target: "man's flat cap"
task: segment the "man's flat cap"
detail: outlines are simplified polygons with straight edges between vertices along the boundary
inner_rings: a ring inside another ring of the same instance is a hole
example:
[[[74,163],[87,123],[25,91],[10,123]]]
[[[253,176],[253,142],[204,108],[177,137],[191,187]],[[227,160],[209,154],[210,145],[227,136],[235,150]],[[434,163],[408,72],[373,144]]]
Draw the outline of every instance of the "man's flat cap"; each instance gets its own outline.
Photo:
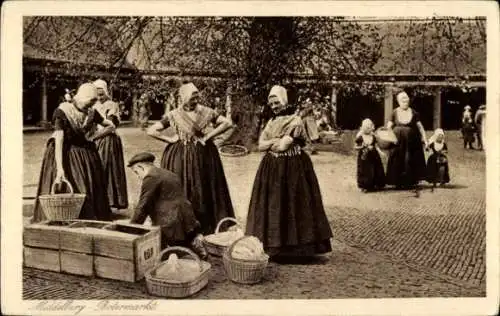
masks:
[[[155,158],[156,157],[152,154],[148,152],[143,152],[135,155],[130,159],[128,163],[128,167],[130,167],[137,163],[142,162],[150,162],[150,163],[154,162]]]

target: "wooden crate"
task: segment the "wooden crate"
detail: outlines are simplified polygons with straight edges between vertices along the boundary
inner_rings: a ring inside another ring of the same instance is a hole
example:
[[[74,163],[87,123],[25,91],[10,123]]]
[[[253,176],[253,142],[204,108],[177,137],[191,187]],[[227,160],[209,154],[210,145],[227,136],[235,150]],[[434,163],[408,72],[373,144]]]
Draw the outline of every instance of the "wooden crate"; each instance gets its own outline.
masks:
[[[61,228],[68,227],[74,222],[70,221],[45,221],[39,223],[31,224],[24,227],[23,234],[23,246],[42,248],[51,249],[60,249],[60,232]]]
[[[75,220],[66,228],[60,230],[60,249],[73,252],[89,254],[93,254],[94,246],[94,235],[107,225],[111,225],[111,222],[86,220]]]
[[[60,258],[61,272],[78,275],[89,276],[94,276],[94,268],[93,255],[91,254],[82,253],[60,250]]]
[[[42,248],[36,248],[25,246],[23,250],[23,261],[25,266],[28,267],[44,270],[47,270],[57,272],[61,272],[60,257],[59,250],[48,249]]]
[[[61,271],[66,273],[78,275],[90,276],[94,276],[94,259],[93,255],[94,249],[94,235],[99,233],[104,227],[111,224],[111,222],[86,220],[76,220],[68,227],[60,230]]]
[[[122,280],[131,282],[141,280],[144,276],[145,272],[156,265],[160,249],[160,241],[161,235],[159,227],[147,227],[142,225],[126,224],[114,224],[105,229],[103,229],[109,231],[94,236],[94,260],[96,275],[100,277]]]
[[[99,277],[130,282],[134,282],[139,280],[138,276],[136,272],[135,266],[133,261],[126,260],[99,256],[94,256],[94,262],[95,274]]]

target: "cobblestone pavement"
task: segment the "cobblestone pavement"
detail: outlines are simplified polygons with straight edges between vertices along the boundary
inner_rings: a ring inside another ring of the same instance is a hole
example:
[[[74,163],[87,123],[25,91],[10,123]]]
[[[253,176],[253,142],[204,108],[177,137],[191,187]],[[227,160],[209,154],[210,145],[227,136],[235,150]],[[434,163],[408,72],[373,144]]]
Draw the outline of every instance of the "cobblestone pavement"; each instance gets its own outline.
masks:
[[[412,192],[388,190],[381,192],[364,194],[357,189],[355,180],[356,156],[325,152],[312,157],[320,184],[326,210],[333,229],[335,242],[341,249],[335,249],[328,263],[317,265],[300,265],[272,266],[270,271],[278,276],[279,282],[267,282],[255,287],[233,286],[230,282],[220,290],[215,277],[209,291],[204,292],[208,299],[223,297],[226,291],[235,297],[251,297],[263,289],[271,296],[297,298],[318,297],[465,296],[485,295],[485,159],[483,151],[466,151],[461,147],[458,133],[448,133],[451,185],[431,192],[429,188],[424,188],[419,199]],[[238,220],[244,224],[254,178],[261,156],[256,153],[244,157],[230,158],[223,157],[223,162]],[[24,179],[26,197],[35,194],[44,143],[48,134],[25,134]],[[126,160],[138,151],[149,150],[160,159],[164,147],[162,143],[150,139],[135,128],[121,129]],[[63,278],[50,273],[25,269],[25,288],[30,288],[45,279]],[[131,201],[136,201],[139,187],[139,183],[131,172],[127,170],[128,183]],[[113,282],[106,280],[86,280],[85,282],[106,289],[107,281],[113,289]],[[406,278],[418,286],[406,286],[403,282]],[[78,283],[81,278],[70,276],[63,276]],[[58,284],[49,285],[57,292],[57,286],[64,286],[63,282]],[[310,287],[310,292],[299,292]],[[34,294],[25,294],[29,296],[38,297]]]

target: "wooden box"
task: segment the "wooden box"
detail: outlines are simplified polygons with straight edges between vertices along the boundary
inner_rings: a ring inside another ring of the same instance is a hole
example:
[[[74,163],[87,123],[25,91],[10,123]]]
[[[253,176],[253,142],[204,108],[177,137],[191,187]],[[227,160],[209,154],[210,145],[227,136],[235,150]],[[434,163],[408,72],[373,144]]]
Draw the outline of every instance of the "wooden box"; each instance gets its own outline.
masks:
[[[100,277],[127,281],[132,282],[140,280],[144,277],[145,272],[155,266],[160,250],[160,243],[161,233],[159,227],[146,227],[142,225],[124,224],[113,224],[104,228],[102,233],[94,235],[94,262],[96,275]]]
[[[61,272],[77,275],[90,276],[94,276],[94,271],[93,254],[88,254],[68,251],[60,250],[60,266]]]
[[[68,227],[74,222],[70,221],[45,221],[39,223],[31,224],[24,227],[23,234],[23,245],[25,246],[41,248],[50,249],[60,249],[60,232],[61,228]]]
[[[61,267],[61,271],[66,273],[87,276],[94,276],[94,267],[93,256],[94,242],[93,237],[96,230],[102,230],[106,225],[110,225],[111,222],[86,220],[74,220],[72,224],[60,230],[60,245]]]
[[[61,271],[59,250],[29,247],[25,246],[23,253],[23,261],[25,266],[38,269],[59,272]]]
[[[75,220],[66,228],[60,230],[60,249],[62,250],[89,254],[93,254],[94,246],[94,235],[99,233],[106,226],[112,224],[112,222],[84,220]]]

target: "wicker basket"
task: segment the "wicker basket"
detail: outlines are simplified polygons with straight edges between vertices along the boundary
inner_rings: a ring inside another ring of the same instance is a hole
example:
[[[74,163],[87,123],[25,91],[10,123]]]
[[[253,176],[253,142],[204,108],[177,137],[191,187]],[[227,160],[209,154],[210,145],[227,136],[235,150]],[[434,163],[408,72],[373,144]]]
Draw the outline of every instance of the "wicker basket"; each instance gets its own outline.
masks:
[[[398,143],[396,135],[390,130],[386,128],[379,128],[375,133],[376,141],[377,139],[377,144],[380,149],[387,150],[393,147]]]
[[[246,284],[254,284],[259,283],[264,275],[266,268],[268,264],[269,257],[266,253],[262,260],[246,260],[236,259],[231,256],[232,251],[237,243],[246,238],[251,236],[244,236],[235,241],[226,251],[223,256],[223,262],[227,277],[232,281],[237,283]]]
[[[211,242],[207,240],[207,236],[210,240],[210,236],[217,235],[220,231],[221,224],[227,221],[231,221],[241,228],[241,225],[234,218],[230,217],[226,217],[219,221],[214,234],[205,236],[205,238],[203,238],[203,242],[206,249],[209,254],[220,257],[223,255],[225,251],[228,247],[227,245],[222,245],[217,243]]]
[[[193,295],[203,289],[208,284],[209,274],[211,267],[210,263],[201,260],[195,253],[188,249],[183,247],[179,247],[170,247],[162,251],[159,256],[159,264],[145,274],[146,286],[149,294],[157,296],[175,298],[184,298]],[[166,280],[155,275],[157,270],[162,266],[166,264],[166,262],[160,262],[165,254],[174,251],[180,251],[190,255],[191,259],[178,259],[181,261],[194,260],[198,263],[200,274],[195,279],[188,281],[184,281]]]
[[[39,200],[46,217],[50,220],[63,220],[76,219],[78,218],[86,196],[85,194],[74,193],[71,184],[66,180],[62,180],[68,185],[70,193],[55,194],[55,187],[56,183],[52,184],[51,194],[39,196]]]
[[[220,151],[220,155],[230,157],[239,157],[244,156],[248,154],[248,150],[245,146],[228,144],[226,145],[222,145],[219,150]]]

